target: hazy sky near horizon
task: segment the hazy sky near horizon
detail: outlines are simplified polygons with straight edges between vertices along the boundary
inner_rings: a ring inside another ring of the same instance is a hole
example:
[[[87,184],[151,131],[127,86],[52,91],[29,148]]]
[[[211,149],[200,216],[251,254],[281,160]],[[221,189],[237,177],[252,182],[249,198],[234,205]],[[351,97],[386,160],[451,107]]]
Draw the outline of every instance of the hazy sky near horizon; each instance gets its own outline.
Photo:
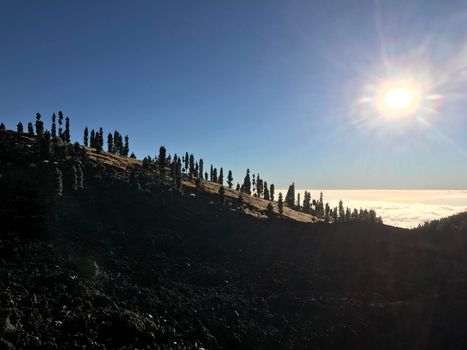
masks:
[[[189,151],[218,167],[233,170],[235,181],[241,180],[247,167],[281,189],[294,181],[299,188],[421,188],[467,189],[467,19],[467,3],[463,1],[365,1],[204,1],[57,1],[32,1],[0,0],[0,120],[13,130],[18,121],[28,123],[39,110],[48,123],[52,112],[62,110],[71,117],[73,138],[81,141],[84,125],[94,128],[103,127],[105,131],[117,129],[130,136],[130,147],[140,157],[149,154],[153,156],[160,145],[165,145],[169,153]],[[415,114],[402,118],[383,118],[369,101],[377,92],[374,87],[383,82],[408,77],[419,83],[423,92],[420,105]]]

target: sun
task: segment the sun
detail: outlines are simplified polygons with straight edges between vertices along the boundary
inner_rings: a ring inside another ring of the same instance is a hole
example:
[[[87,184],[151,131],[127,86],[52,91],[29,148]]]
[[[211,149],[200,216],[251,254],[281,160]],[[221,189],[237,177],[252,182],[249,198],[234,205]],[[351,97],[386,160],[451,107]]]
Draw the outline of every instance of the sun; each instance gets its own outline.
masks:
[[[378,109],[383,115],[391,117],[400,116],[406,116],[414,114],[417,111],[421,94],[420,89],[416,83],[412,81],[389,81],[381,85],[376,100]]]
[[[387,91],[383,96],[384,102],[387,108],[393,110],[402,110],[410,108],[414,100],[414,94],[408,89],[404,87],[400,87],[398,88],[394,88]]]

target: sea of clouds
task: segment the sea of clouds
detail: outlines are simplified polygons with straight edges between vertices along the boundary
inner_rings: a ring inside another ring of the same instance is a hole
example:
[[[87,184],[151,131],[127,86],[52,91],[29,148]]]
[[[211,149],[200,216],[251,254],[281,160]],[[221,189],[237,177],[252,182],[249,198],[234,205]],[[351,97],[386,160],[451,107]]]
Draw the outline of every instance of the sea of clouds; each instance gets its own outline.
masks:
[[[384,223],[390,225],[409,228],[415,227],[424,222],[444,217],[467,210],[467,190],[322,190],[324,198],[324,202],[329,202],[331,207],[336,207],[341,198],[344,204],[344,207],[374,209],[377,213],[377,215],[382,217]],[[311,192],[313,199],[317,199],[321,190],[312,189],[307,191]],[[296,190],[296,194],[300,193],[301,200],[303,200],[303,194],[305,190]],[[276,193],[282,192],[285,198],[286,190],[276,190]]]

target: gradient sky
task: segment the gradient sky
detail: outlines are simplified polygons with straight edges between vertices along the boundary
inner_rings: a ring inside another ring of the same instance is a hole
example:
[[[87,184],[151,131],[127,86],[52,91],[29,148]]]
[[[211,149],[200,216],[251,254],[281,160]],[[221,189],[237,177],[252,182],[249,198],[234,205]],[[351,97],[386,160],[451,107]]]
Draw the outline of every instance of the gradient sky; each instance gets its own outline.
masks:
[[[251,1],[62,1],[0,1],[0,119],[13,129],[18,121],[29,122],[39,110],[48,122],[52,112],[60,110],[71,117],[73,138],[81,141],[84,125],[95,128],[103,126],[105,131],[117,129],[130,136],[130,147],[140,157],[149,154],[153,156],[160,145],[165,145],[169,153],[190,151],[207,162],[233,171],[237,182],[247,167],[282,189],[294,180],[298,188],[416,188],[467,189],[467,3],[463,1]],[[381,118],[370,103],[361,103],[363,97],[372,97],[377,82],[397,78],[402,74],[418,78],[427,94],[437,99],[424,101],[415,115],[403,119],[389,120]]]

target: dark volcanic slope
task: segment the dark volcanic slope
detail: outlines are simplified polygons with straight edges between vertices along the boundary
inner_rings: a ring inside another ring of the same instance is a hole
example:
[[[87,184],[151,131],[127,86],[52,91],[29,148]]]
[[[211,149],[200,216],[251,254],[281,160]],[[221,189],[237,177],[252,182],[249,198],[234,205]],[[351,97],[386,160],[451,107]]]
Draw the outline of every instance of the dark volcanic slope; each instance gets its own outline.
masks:
[[[217,195],[186,191],[183,195],[156,181],[150,182],[143,172],[138,174],[143,191],[138,192],[130,182],[128,171],[91,160],[78,150],[68,150],[65,159],[43,163],[37,157],[34,141],[3,135],[0,145],[0,224],[0,348],[35,349],[90,349],[137,348],[160,349],[225,348],[303,349],[346,348],[431,349],[467,347],[467,245],[465,225],[449,226],[439,232],[432,227],[423,230],[409,231],[381,225],[347,224],[307,224],[279,218],[259,219],[243,214],[236,203],[221,204]],[[66,170],[70,163],[79,161],[84,169],[85,188],[76,192],[68,191]],[[51,176],[56,166],[64,172],[64,195],[58,199],[50,196]]]

